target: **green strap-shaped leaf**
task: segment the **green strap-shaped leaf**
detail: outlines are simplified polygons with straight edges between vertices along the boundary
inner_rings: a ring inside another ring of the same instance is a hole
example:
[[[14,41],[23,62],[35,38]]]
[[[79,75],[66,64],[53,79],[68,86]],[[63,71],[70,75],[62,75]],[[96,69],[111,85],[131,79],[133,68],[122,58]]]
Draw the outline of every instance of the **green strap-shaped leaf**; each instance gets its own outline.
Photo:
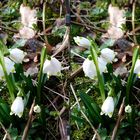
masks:
[[[95,100],[91,100],[93,99],[88,95],[84,93],[80,93],[80,95],[81,99],[85,106],[85,107],[88,111],[90,120],[92,121],[90,122],[97,124],[98,123],[102,123],[102,119],[100,115],[100,109],[98,105],[93,101]]]

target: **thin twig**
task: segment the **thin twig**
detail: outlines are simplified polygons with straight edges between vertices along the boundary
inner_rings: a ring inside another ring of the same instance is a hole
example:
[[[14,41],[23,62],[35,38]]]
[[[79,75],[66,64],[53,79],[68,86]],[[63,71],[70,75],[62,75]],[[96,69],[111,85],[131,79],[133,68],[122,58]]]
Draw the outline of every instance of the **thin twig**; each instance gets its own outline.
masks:
[[[77,70],[72,73],[71,74],[69,79],[72,80],[80,73],[81,73],[83,69],[81,65]]]
[[[32,113],[33,115],[33,109],[35,105],[35,99],[34,99],[29,112],[29,117],[26,125],[23,133],[22,140],[26,140],[27,138],[29,129],[32,121],[32,116],[33,118]]]
[[[9,27],[5,27],[1,25],[0,24],[0,28],[5,29],[3,30],[7,30],[11,32],[18,33],[18,31],[10,28]]]
[[[65,49],[69,42],[69,37],[70,31],[70,27],[67,27],[66,30],[62,44],[56,51],[52,56],[54,57],[59,54],[59,53]]]
[[[71,21],[71,23],[86,27],[89,30],[89,29],[95,30],[101,32],[101,33],[106,33],[107,31],[103,29],[101,29],[96,27],[94,27],[90,25],[88,25],[82,20],[83,21],[82,23],[76,22],[75,21]],[[84,23],[83,22],[84,22]]]
[[[135,44],[137,44],[137,41],[135,33],[135,21],[134,23],[135,19],[135,12],[136,0],[134,0],[133,4],[132,8],[133,6],[132,11],[132,24],[133,34],[134,32],[133,37]]]
[[[119,127],[122,116],[123,111],[124,107],[125,98],[124,97],[120,107],[118,114],[118,117],[115,127],[114,127],[112,135],[111,140],[115,140],[118,128]]]
[[[61,94],[45,86],[43,87],[46,89],[47,89],[53,93],[54,93],[60,96],[65,99],[69,100],[69,98],[65,96],[64,96]]]
[[[56,94],[65,99],[69,100],[69,98],[65,96],[64,96],[61,94],[53,90],[46,86],[44,86],[44,88],[55,94]],[[38,82],[37,81],[32,79],[32,80],[37,86]]]
[[[6,129],[5,129],[4,125],[0,122],[0,124],[2,128],[5,132],[5,134],[3,140],[9,139],[7,140],[12,140],[12,139],[10,135]]]

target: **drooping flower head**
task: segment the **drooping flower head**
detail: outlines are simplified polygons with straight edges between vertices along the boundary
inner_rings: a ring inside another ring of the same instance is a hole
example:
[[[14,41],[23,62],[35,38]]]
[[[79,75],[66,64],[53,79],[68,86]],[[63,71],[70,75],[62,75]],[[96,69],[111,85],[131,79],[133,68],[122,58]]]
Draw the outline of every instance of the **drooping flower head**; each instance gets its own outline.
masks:
[[[15,49],[11,49],[9,50],[10,54],[9,58],[10,56],[10,60],[11,59],[16,63],[22,63],[23,60],[27,53],[17,48],[13,48]]]
[[[17,96],[12,104],[11,108],[11,112],[10,115],[16,114],[14,115],[17,115],[20,119],[23,114],[24,108],[24,103],[22,97]]]
[[[101,115],[105,114],[106,115],[107,115],[111,118],[113,114],[114,110],[114,102],[113,97],[109,97],[109,95],[104,102],[101,108]]]
[[[102,49],[101,52],[101,56],[99,57],[101,57],[108,63],[112,63],[115,58],[116,53],[112,50],[108,48],[104,48],[106,49]]]
[[[89,58],[85,59],[86,60],[82,63],[84,64],[82,65],[85,76],[90,77],[88,78],[94,79],[97,75],[96,68],[94,63],[93,60],[91,60]],[[98,64],[100,72],[101,73],[105,72],[106,70],[106,63],[102,58],[98,58]]]
[[[52,57],[51,56],[50,60],[46,59],[43,66],[43,73],[45,73],[49,76],[54,75],[54,76],[58,75],[61,71],[62,69],[61,62],[59,62],[56,58]]]
[[[77,45],[82,47],[89,48],[91,45],[90,41],[86,38],[84,37],[76,36],[78,37],[74,37],[74,40]]]

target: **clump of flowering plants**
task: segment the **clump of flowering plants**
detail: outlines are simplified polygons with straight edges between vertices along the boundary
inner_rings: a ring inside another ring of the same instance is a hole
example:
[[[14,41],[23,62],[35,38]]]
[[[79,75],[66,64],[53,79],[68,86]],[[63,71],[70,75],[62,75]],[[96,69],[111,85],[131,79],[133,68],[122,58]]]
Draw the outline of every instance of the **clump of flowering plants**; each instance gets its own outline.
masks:
[[[30,72],[27,76],[23,68],[24,66],[23,64],[27,53],[18,48],[10,49],[8,50],[5,45],[1,42],[0,59],[0,79],[5,85],[7,94],[5,95],[7,99],[5,102],[1,97],[0,112],[1,114],[0,119],[1,123],[5,125],[5,124],[10,125],[11,122],[12,126],[12,127],[19,128],[15,125],[19,124],[15,121],[21,122],[20,127],[25,127],[25,122],[20,120],[26,119],[25,120],[27,122],[26,118],[28,113],[32,109],[32,116],[34,116],[35,123],[38,123],[38,127],[44,126],[45,128],[45,124],[42,123],[46,120],[42,118],[46,115],[43,105],[44,97],[47,98],[45,94],[41,94],[43,93],[44,84],[51,78],[51,76],[61,77],[62,66],[61,62],[54,57],[47,55],[46,48],[44,47],[42,48],[40,60],[39,71],[35,80],[30,74]],[[21,132],[16,131],[21,134],[16,136],[17,138],[22,136],[23,137],[25,136],[23,128]],[[28,135],[26,131],[26,138],[27,136]],[[6,48],[3,50],[1,49]]]
[[[114,63],[117,61],[117,53],[113,49],[109,48],[105,48],[101,49],[95,42],[95,41],[90,38],[74,37],[74,40],[77,45],[83,45],[88,46],[89,52],[86,59],[85,58],[81,67],[85,75],[85,79],[89,79],[89,83],[86,89],[88,91],[82,90],[77,90],[77,95],[72,86],[71,88],[73,93],[75,97],[77,104],[72,105],[72,116],[76,118],[77,117],[76,121],[78,126],[81,127],[80,122],[82,122],[75,111],[77,107],[81,109],[77,112],[79,112],[85,121],[87,121],[93,130],[95,134],[93,137],[97,137],[97,139],[103,139],[104,136],[107,140],[110,136],[111,139],[118,138],[122,136],[121,131],[128,129],[133,129],[136,124],[134,120],[134,114],[138,115],[133,107],[134,105],[132,95],[133,86],[136,81],[139,77],[139,46],[135,47],[133,52],[132,65],[130,69],[125,84],[123,79],[120,74],[115,75],[115,71],[113,68]],[[122,128],[123,124],[127,124],[126,127]],[[123,120],[120,118],[123,117]],[[130,136],[132,135],[134,134],[130,134]],[[77,99],[80,98],[81,100]]]
[[[67,84],[65,83],[66,77],[65,79],[67,69],[69,68],[66,60],[65,59],[65,51],[62,50],[58,53],[62,52],[63,60],[60,54],[54,54],[58,48],[58,47],[54,47],[49,44],[50,39],[54,46],[58,43],[64,43],[59,41],[63,39],[63,34],[57,41],[52,32],[49,42],[45,32],[47,19],[46,21],[47,10],[46,6],[48,3],[44,1],[43,4],[43,8],[36,6],[41,3],[38,0],[38,4],[34,2],[30,5],[26,0],[23,4],[17,1],[13,3],[17,6],[13,10],[20,11],[20,15],[17,13],[20,18],[18,17],[21,22],[17,21],[21,24],[14,33],[14,36],[10,31],[10,41],[11,41],[8,45],[7,42],[0,38],[0,90],[1,94],[0,99],[0,125],[2,128],[0,131],[0,139],[24,139],[22,140],[31,139],[29,140],[51,138],[60,139],[64,137],[65,131],[61,133],[60,132],[62,128],[66,129],[67,126],[64,126],[63,119],[69,115],[64,112],[67,110],[68,103],[68,99],[66,91]],[[64,39],[65,45],[66,47],[68,40],[69,32],[66,33],[67,40]],[[41,30],[43,25],[43,31]],[[67,30],[69,29],[65,27]]]

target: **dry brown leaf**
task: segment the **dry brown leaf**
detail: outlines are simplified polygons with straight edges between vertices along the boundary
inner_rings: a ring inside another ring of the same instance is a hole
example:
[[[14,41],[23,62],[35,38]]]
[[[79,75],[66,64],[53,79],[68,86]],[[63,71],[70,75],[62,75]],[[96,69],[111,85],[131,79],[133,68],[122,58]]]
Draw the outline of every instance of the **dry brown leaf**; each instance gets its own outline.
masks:
[[[126,24],[126,18],[124,17],[125,11],[126,10],[120,9],[118,8],[120,7],[115,7],[110,4],[108,9],[110,26],[106,34],[105,33],[102,37],[110,38],[116,40],[122,37],[123,37],[124,33],[124,29],[123,31],[122,26],[124,24]]]
[[[21,3],[20,9],[21,19],[21,23],[25,26],[32,28],[33,26],[32,25],[37,23],[37,16],[36,18],[37,11],[34,9],[29,8],[31,7],[25,6],[22,4]]]
[[[114,74],[117,76],[120,75],[121,76],[126,75],[128,72],[127,68],[124,66],[120,66],[115,70]]]
[[[14,35],[14,37],[19,38],[29,39],[34,37],[36,33],[36,32],[33,28],[33,24],[36,25],[37,23],[37,16],[36,18],[37,11],[34,9],[29,8],[31,7],[25,6],[22,4],[21,3],[20,10],[21,18],[21,22],[23,26],[19,31],[19,34]]]
[[[33,76],[33,75],[38,73],[38,68],[36,67],[29,67],[26,72],[23,73],[27,76],[31,75],[29,76]]]

